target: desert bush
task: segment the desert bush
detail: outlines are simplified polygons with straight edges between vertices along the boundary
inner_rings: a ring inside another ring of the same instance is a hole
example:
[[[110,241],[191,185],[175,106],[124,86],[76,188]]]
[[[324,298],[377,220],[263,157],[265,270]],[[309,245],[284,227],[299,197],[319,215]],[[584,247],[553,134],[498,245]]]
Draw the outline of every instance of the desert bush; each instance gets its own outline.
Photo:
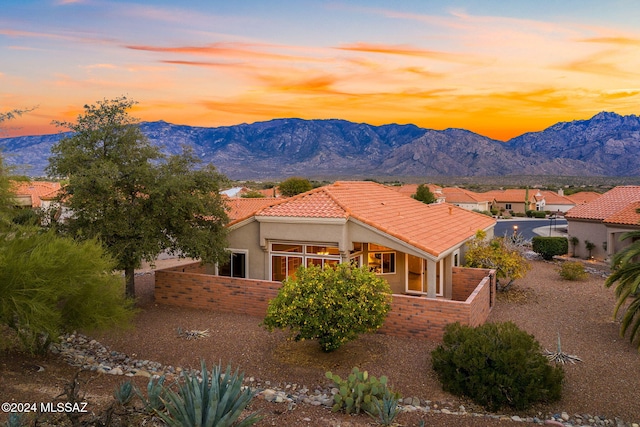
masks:
[[[333,413],[342,410],[349,414],[354,413],[358,414],[363,411],[374,416],[381,415],[380,410],[380,402],[387,398],[387,404],[389,404],[389,399],[394,398],[397,402],[399,395],[388,389],[387,384],[388,380],[386,376],[381,376],[379,379],[374,376],[370,376],[367,371],[361,371],[355,366],[350,374],[344,381],[341,377],[330,372],[326,372],[326,377],[334,382],[335,387],[338,389],[338,393],[334,395],[334,404],[332,408]],[[391,409],[387,408],[390,414]]]
[[[559,273],[562,279],[567,280],[573,281],[584,280],[588,275],[582,263],[577,261],[573,262],[565,262],[560,266]]]
[[[261,419],[255,412],[238,421],[238,419],[255,394],[248,388],[242,388],[244,374],[239,374],[237,370],[233,375],[229,364],[223,374],[220,365],[215,365],[209,374],[205,362],[201,361],[201,380],[196,374],[183,372],[177,391],[167,390],[165,406],[168,413],[157,412],[164,422],[171,427],[213,426],[218,427],[225,427],[229,426],[244,427],[252,425]]]
[[[564,373],[561,367],[551,366],[542,353],[540,345],[532,336],[521,330],[512,322],[504,323],[488,323],[475,328],[456,323],[447,325],[443,339],[443,343],[432,352],[432,364],[445,390],[459,396],[466,396],[489,410],[494,411],[504,407],[520,410],[526,409],[535,403],[557,401],[561,396],[561,390]]]
[[[532,240],[532,249],[546,260],[552,260],[554,255],[563,255],[568,253],[568,239],[565,237],[549,237],[535,236]]]
[[[327,352],[335,350],[347,342],[356,338],[359,334],[374,331],[382,326],[390,307],[391,291],[387,282],[364,267],[356,268],[348,264],[340,264],[334,267],[323,268],[316,266],[302,267],[297,270],[295,276],[287,277],[274,300],[270,301],[263,324],[271,332],[274,328],[289,329],[296,341],[308,339],[317,339],[322,349]]]
[[[52,340],[56,340],[61,333],[79,328],[90,329],[103,329],[109,327],[127,325],[134,313],[130,310],[131,304],[124,296],[122,278],[112,273],[114,264],[96,240],[77,242],[72,239],[58,237],[52,231],[45,233],[28,233],[0,242],[0,322],[14,329],[24,349],[36,353],[45,353]]]
[[[465,256],[465,260],[466,266],[476,268],[490,268],[496,270],[497,286],[497,290],[502,291],[508,289],[514,280],[525,277],[531,267],[520,251],[517,240],[517,236],[501,238],[497,237],[490,240],[486,240],[486,232],[479,230],[473,239],[466,243],[467,249]]]

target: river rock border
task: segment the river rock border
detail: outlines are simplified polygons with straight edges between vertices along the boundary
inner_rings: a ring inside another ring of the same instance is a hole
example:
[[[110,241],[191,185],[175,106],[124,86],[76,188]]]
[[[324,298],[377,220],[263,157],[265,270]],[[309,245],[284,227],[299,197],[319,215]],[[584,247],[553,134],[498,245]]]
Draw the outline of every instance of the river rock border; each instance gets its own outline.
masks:
[[[75,332],[60,337],[60,342],[52,345],[51,352],[60,356],[69,365],[95,372],[111,375],[152,377],[165,375],[168,380],[176,380],[183,371],[200,374],[199,370],[188,370],[148,360],[135,359],[123,353],[111,350],[99,342],[84,335]],[[618,418],[610,419],[602,415],[578,414],[570,415],[566,412],[537,417],[525,417],[473,412],[467,412],[464,406],[455,407],[445,402],[434,402],[416,397],[407,397],[400,402],[401,410],[407,412],[424,412],[497,419],[502,420],[569,427],[579,426],[640,427],[638,423],[628,423]],[[327,387],[317,387],[313,391],[303,385],[285,383],[276,385],[253,377],[249,377],[244,380],[256,393],[256,398],[276,403],[288,403],[289,410],[294,409],[297,404],[302,403],[317,406],[332,407],[333,397],[339,391],[335,388]]]

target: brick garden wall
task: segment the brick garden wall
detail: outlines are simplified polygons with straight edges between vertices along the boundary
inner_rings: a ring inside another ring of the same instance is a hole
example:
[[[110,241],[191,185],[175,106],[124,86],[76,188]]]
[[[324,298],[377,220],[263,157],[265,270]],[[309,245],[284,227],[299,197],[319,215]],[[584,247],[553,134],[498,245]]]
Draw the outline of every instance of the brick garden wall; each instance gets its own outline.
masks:
[[[437,299],[429,299],[425,297],[394,294],[391,310],[380,332],[390,335],[425,338],[437,340],[441,339],[446,325],[457,321],[475,326],[485,322],[491,309],[489,302],[495,295],[495,285],[488,275],[491,270],[477,269],[454,268],[453,279],[453,300]],[[243,314],[259,317],[264,317],[270,299],[275,297],[281,285],[281,282],[233,278],[204,274],[208,271],[198,263],[155,271],[155,299],[157,303]]]

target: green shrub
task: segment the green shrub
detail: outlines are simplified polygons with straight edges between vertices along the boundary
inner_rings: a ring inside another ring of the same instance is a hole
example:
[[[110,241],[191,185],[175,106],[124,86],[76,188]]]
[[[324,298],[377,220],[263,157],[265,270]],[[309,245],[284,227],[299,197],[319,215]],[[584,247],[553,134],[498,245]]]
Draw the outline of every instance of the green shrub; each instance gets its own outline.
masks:
[[[263,324],[271,332],[274,328],[289,329],[295,340],[317,339],[322,349],[327,352],[335,350],[345,343],[356,338],[359,334],[376,330],[382,325],[390,308],[390,290],[388,282],[369,271],[366,267],[356,268],[346,264],[340,264],[332,268],[323,268],[316,266],[302,267],[297,270],[295,277],[291,276],[284,281],[276,298],[270,301]]]
[[[543,211],[531,211],[531,215],[533,218],[537,218],[541,219],[542,218],[546,218],[547,213]]]
[[[387,386],[388,378],[382,375],[379,379],[374,376],[370,376],[367,371],[361,371],[355,366],[350,374],[344,381],[341,377],[330,372],[326,372],[326,377],[334,382],[335,387],[339,390],[334,396],[334,404],[332,408],[333,413],[343,409],[348,414],[354,413],[358,414],[363,411],[373,416],[385,416],[385,414],[380,412],[380,402],[387,398],[387,405],[389,405],[389,399],[395,399],[397,405],[399,395],[390,391]],[[386,408],[391,413],[391,408]]]
[[[552,260],[554,255],[563,255],[568,253],[568,239],[565,237],[545,237],[537,236],[532,238],[532,249],[546,260]]]
[[[582,263],[577,261],[573,262],[564,262],[561,266],[559,270],[559,274],[563,279],[573,281],[584,280],[588,275]]]
[[[114,264],[97,240],[78,242],[70,238],[59,237],[50,232],[26,234],[0,241],[0,323],[8,326],[15,331],[24,349],[34,353],[45,353],[51,341],[56,340],[61,333],[79,329],[104,329],[116,326],[127,326],[134,313],[131,309],[132,301],[125,299],[122,278],[112,273]]]
[[[242,388],[244,376],[236,371],[232,376],[230,365],[223,374],[220,365],[213,366],[209,376],[205,362],[201,361],[201,381],[196,374],[182,372],[182,380],[178,386],[178,391],[167,390],[165,404],[168,414],[161,412],[156,412],[169,427],[182,427],[205,426],[225,427],[229,426],[244,427],[255,424],[260,419],[255,412],[236,422],[255,394],[248,388]]]
[[[459,396],[466,396],[489,410],[494,411],[506,406],[519,410],[526,409],[538,402],[550,402],[558,400],[561,396],[561,390],[564,373],[560,367],[551,365],[541,352],[540,344],[532,336],[521,330],[513,323],[490,323],[474,328],[457,323],[447,325],[442,344],[432,352],[432,364],[445,390]]]

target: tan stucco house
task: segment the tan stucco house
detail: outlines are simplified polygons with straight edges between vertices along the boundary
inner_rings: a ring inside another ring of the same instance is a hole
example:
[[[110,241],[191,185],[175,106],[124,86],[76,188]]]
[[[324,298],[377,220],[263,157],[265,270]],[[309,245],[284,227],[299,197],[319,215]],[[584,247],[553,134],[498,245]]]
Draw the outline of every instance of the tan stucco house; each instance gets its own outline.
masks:
[[[224,266],[198,266],[156,272],[156,301],[175,304],[224,309],[231,307],[249,314],[263,315],[268,300],[274,297],[282,280],[295,274],[298,267],[311,265],[328,266],[339,263],[351,263],[358,266],[365,266],[388,281],[393,293],[392,311],[383,329],[387,332],[400,335],[439,337],[447,323],[458,321],[474,325],[484,323],[496,296],[492,270],[461,268],[466,242],[482,229],[492,238],[495,219],[445,203],[427,205],[408,197],[389,187],[371,182],[354,182],[342,181],[286,199],[279,199],[241,217],[242,206],[236,205],[232,220],[228,225],[228,248],[231,262]],[[217,287],[221,282],[233,287],[233,292]],[[234,295],[239,297],[235,302],[228,300]],[[196,278],[185,278],[190,271]],[[257,306],[250,302],[258,298]]]
[[[576,206],[567,212],[565,216],[568,222],[567,232],[570,237],[575,237],[579,239],[579,243],[575,249],[576,256],[585,258],[589,256],[589,252],[584,243],[588,241],[595,245],[591,252],[591,256],[597,259],[609,259],[614,254],[632,242],[628,241],[621,242],[619,237],[626,232],[640,230],[640,214],[636,213],[640,206],[640,186],[618,186],[585,204]]]

